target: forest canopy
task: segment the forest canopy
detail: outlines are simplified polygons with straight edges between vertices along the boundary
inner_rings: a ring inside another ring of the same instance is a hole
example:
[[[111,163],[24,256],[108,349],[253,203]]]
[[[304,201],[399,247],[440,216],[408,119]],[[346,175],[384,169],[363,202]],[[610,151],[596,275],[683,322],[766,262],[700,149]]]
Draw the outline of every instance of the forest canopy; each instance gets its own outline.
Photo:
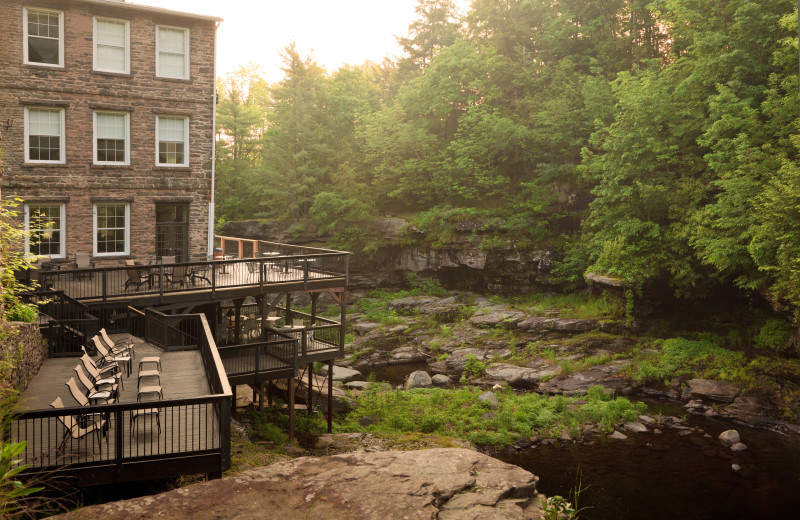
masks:
[[[390,215],[402,217],[427,234],[431,247],[447,245],[447,229],[460,220],[475,219],[522,248],[550,249],[558,259],[555,271],[563,282],[579,282],[589,272],[620,278],[637,287],[655,281],[669,286],[677,296],[700,296],[715,286],[729,285],[760,292],[777,305],[796,313],[800,306],[800,168],[799,164],[797,4],[787,0],[545,0],[475,0],[463,16],[451,0],[420,0],[400,57],[327,71],[290,44],[282,52],[284,80],[269,85],[248,67],[219,81],[217,158],[217,217],[222,221],[258,218],[281,221],[327,236],[333,245],[368,253],[376,247],[375,217]]]

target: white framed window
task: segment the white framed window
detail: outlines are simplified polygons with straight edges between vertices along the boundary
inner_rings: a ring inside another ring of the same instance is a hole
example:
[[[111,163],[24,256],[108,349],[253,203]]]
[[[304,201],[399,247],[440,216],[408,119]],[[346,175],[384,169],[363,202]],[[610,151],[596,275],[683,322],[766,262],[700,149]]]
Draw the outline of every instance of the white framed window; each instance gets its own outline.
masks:
[[[189,136],[189,117],[156,116],[156,165],[161,166],[188,166]]]
[[[189,79],[189,30],[184,28],[163,26],[156,26],[156,76],[160,77],[184,79]]]
[[[25,254],[48,256],[52,258],[65,258],[65,207],[64,203],[43,202],[25,204],[24,209],[24,217],[25,229],[30,232],[25,239]]]
[[[94,111],[93,115],[94,137],[94,164],[129,164],[130,151],[129,136],[129,113],[117,112]]]
[[[63,12],[53,10],[34,8],[23,8],[23,57],[24,63],[56,67],[64,67],[64,21]]]
[[[94,26],[93,43],[94,49],[93,68],[98,71],[122,73],[129,74],[129,51],[130,47],[129,24],[128,20],[122,20],[94,17]]]
[[[64,109],[45,107],[25,107],[24,114],[24,124],[25,138],[24,143],[25,163],[65,163],[65,146],[64,142],[65,126]]]
[[[130,205],[125,203],[99,203],[94,205],[93,212],[94,218],[93,228],[94,240],[93,250],[94,256],[117,256],[130,254]]]

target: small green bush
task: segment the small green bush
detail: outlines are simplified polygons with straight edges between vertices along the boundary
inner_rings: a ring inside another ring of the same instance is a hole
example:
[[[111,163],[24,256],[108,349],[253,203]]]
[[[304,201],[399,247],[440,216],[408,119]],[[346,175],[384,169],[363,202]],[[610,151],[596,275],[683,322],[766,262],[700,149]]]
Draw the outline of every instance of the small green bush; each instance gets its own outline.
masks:
[[[756,348],[777,351],[782,350],[790,338],[791,332],[791,327],[789,323],[781,319],[770,319],[762,326],[754,339],[754,345]]]
[[[486,364],[483,362],[478,360],[475,355],[469,354],[466,358],[465,368],[464,373],[469,377],[479,377],[485,375],[486,371]]]

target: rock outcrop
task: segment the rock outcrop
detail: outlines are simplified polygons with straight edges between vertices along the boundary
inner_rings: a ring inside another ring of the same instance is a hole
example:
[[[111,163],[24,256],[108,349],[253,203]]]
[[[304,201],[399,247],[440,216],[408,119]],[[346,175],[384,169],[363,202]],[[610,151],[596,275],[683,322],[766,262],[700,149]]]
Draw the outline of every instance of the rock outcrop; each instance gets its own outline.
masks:
[[[196,484],[157,495],[87,507],[62,515],[58,518],[137,520],[149,519],[174,520],[190,518],[196,520],[226,519],[239,520],[268,517],[281,518],[322,518],[350,520],[402,518],[410,520],[521,519],[541,518],[536,490],[537,477],[527,471],[474,451],[463,449],[432,449],[406,452],[359,452],[327,457],[303,457],[247,471],[233,477]]]

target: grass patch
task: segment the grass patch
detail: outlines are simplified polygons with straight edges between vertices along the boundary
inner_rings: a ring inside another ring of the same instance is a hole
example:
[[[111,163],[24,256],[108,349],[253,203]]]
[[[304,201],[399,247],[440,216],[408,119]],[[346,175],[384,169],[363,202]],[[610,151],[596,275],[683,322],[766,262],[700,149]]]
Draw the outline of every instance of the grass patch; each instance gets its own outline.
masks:
[[[690,340],[682,338],[671,338],[666,340],[656,340],[653,344],[654,349],[640,349],[633,355],[633,363],[630,368],[630,376],[634,381],[643,383],[671,379],[675,377],[692,375],[705,378],[731,382],[741,382],[746,377],[743,371],[746,361],[744,354],[725,349],[717,343],[708,339],[700,340]]]
[[[598,296],[587,293],[556,294],[548,293],[531,293],[526,295],[509,297],[493,296],[491,302],[509,305],[515,309],[535,315],[542,314],[546,311],[556,311],[559,316],[567,318],[594,319],[621,319],[624,315],[624,306],[621,300],[606,293]]]
[[[615,424],[631,420],[647,410],[643,403],[632,403],[624,398],[610,398],[601,387],[593,387],[580,403],[577,398],[560,396],[546,397],[534,393],[518,395],[510,389],[496,395],[500,404],[498,410],[490,410],[489,405],[478,400],[481,390],[469,388],[455,390],[433,389],[416,389],[408,391],[386,390],[371,387],[359,397],[357,407],[336,424],[336,432],[362,432],[396,434],[413,432],[465,439],[478,446],[500,447],[509,445],[521,438],[536,435],[542,437],[557,437],[564,429],[577,436],[582,424],[593,423],[606,430],[612,429]],[[369,426],[361,426],[358,421],[367,415],[377,420]]]

